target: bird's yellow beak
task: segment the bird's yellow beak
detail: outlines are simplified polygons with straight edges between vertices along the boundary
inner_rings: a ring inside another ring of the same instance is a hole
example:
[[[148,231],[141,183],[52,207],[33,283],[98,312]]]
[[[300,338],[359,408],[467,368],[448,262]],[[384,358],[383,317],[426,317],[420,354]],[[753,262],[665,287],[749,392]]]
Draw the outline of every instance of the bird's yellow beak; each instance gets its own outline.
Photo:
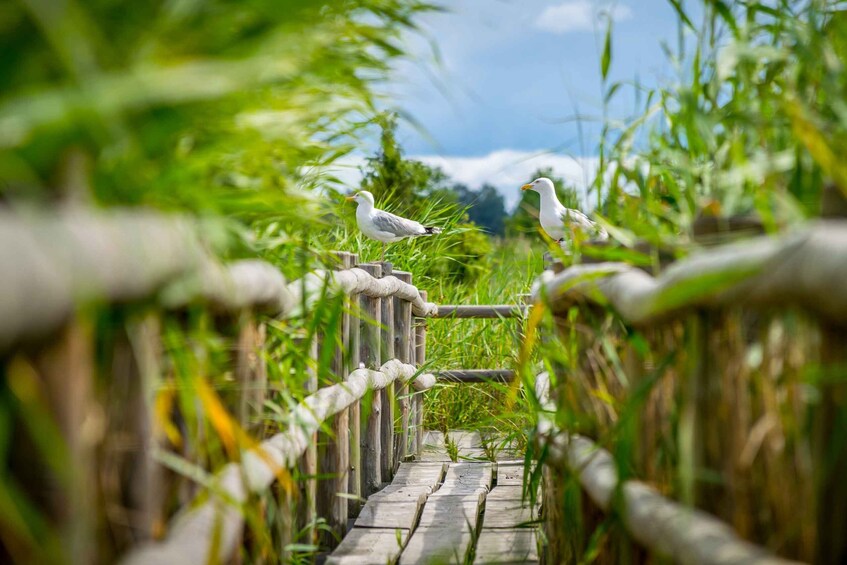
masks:
[[[531,189],[533,185],[531,184],[526,184],[521,187],[522,192],[523,191],[529,190]]]
[[[354,201],[355,201],[356,197],[356,195],[351,195],[353,196],[348,196],[344,199],[349,202]]]

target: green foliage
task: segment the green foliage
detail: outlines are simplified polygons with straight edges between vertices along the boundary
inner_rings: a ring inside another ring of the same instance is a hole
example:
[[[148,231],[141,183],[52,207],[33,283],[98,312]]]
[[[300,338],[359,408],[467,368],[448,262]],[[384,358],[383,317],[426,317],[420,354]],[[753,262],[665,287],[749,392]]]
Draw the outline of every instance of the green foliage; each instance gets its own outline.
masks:
[[[418,161],[404,158],[402,149],[396,139],[397,117],[395,113],[383,113],[376,120],[381,128],[380,147],[376,155],[367,158],[361,188],[370,191],[378,201],[388,201],[398,203],[402,210],[410,212],[418,209],[425,198],[436,192],[443,191],[448,177],[439,169],[430,167]]]
[[[756,213],[772,231],[820,213],[823,187],[830,180],[842,194],[847,194],[847,176],[842,162],[834,157],[847,150],[847,115],[843,109],[847,80],[843,67],[847,57],[847,24],[845,12],[821,1],[797,2],[782,0],[775,2],[756,1],[743,3],[703,2],[704,20],[696,29],[680,2],[671,2],[683,26],[696,33],[691,56],[681,52],[675,55],[683,80],[647,93],[642,114],[623,123],[608,121],[604,126],[601,168],[594,186],[604,202],[603,212],[612,223],[648,240],[686,242],[695,218],[707,212],[725,216]],[[603,86],[606,104],[619,90],[620,82]]]
[[[506,226],[507,234],[514,236],[522,234],[538,233],[540,228],[538,219],[539,201],[539,195],[532,191],[522,191],[521,198],[512,215],[508,220]],[[566,207],[579,210],[579,200],[575,189],[567,185],[565,180],[555,175],[552,168],[547,167],[536,170],[527,180],[527,184],[540,177],[547,177],[553,182],[557,195],[561,203]]]
[[[471,221],[481,227],[489,234],[502,236],[505,232],[506,209],[503,197],[495,187],[486,183],[478,191],[473,191],[463,184],[455,184],[452,189],[461,204],[467,207],[468,216]]]

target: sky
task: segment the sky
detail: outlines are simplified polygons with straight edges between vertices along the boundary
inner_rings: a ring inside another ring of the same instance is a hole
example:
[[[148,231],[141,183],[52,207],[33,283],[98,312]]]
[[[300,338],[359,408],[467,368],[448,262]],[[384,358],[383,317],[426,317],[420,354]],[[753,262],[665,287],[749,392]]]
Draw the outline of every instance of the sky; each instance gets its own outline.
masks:
[[[602,94],[600,60],[607,22],[602,14],[610,14],[614,22],[612,59],[608,82],[625,81],[631,85],[620,89],[609,111],[614,118],[632,115],[636,108],[634,83],[651,86],[672,81],[677,74],[662,47],[662,41],[674,48],[677,43],[677,17],[667,0],[444,0],[447,11],[422,17],[422,34],[407,37],[413,58],[400,64],[386,88],[393,103],[418,124],[402,123],[398,136],[407,156],[440,167],[454,179],[475,189],[484,183],[494,184],[506,199],[507,207],[513,207],[519,198],[519,188],[539,166],[549,166],[583,192],[597,167],[596,149],[599,138]],[[351,163],[354,170],[362,157],[353,157]]]

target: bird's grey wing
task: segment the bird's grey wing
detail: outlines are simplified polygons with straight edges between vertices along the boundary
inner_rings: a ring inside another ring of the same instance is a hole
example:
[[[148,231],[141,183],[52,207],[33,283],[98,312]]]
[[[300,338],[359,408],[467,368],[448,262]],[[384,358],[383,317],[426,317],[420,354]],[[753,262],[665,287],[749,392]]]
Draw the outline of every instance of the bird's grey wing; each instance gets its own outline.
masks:
[[[602,226],[588,218],[585,214],[578,210],[570,209],[566,209],[565,216],[566,221],[574,224],[587,233],[595,235],[598,239],[603,240],[607,239],[608,235],[606,231]]]
[[[415,221],[403,218],[390,213],[379,210],[372,217],[373,224],[380,231],[391,233],[398,237],[406,237],[425,234],[425,230],[421,224]]]

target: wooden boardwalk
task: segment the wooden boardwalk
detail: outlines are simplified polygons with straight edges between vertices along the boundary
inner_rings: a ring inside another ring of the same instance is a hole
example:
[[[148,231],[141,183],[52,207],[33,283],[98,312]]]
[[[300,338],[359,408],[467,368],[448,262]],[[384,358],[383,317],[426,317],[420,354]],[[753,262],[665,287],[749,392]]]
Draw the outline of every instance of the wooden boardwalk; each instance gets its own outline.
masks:
[[[514,459],[515,454],[508,451],[495,452],[495,462],[483,459],[493,451],[485,449],[478,433],[450,432],[448,442],[439,432],[426,432],[421,461],[402,463],[390,485],[370,497],[348,534],[328,559],[327,564],[347,564],[486,563],[537,563],[539,554],[536,534],[539,510],[522,501],[523,461]],[[459,461],[452,462],[446,446],[455,443]]]

